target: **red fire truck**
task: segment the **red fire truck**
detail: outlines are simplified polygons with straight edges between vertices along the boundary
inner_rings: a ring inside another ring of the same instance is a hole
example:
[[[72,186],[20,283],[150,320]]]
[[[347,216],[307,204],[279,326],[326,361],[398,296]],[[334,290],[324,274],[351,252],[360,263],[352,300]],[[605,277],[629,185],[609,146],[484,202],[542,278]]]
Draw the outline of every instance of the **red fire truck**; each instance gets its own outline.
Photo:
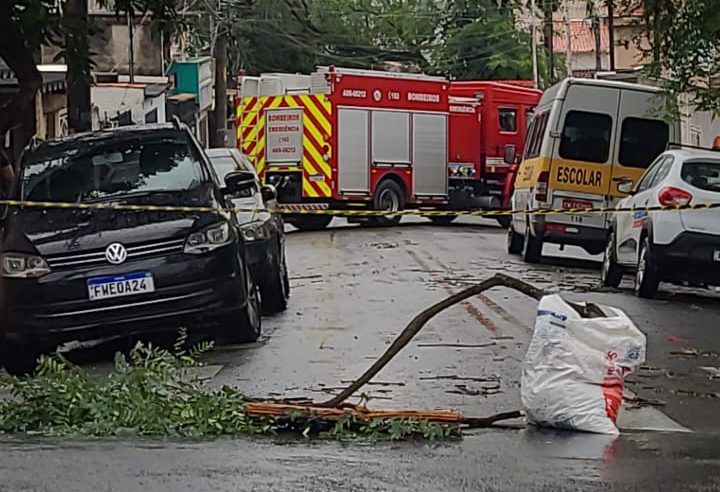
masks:
[[[485,178],[500,173],[505,179],[513,167],[494,163],[498,156],[514,159],[512,148],[518,156],[524,139],[526,111],[532,106],[519,99],[512,104],[482,83],[451,83],[442,77],[323,67],[311,75],[265,74],[259,77],[241,77],[237,109],[237,146],[252,160],[265,183],[277,187],[279,204],[288,209],[364,209],[394,212],[407,208],[430,207],[446,210],[458,210],[499,207],[507,202],[504,188],[496,198],[498,186]],[[287,221],[304,230],[325,228],[332,218],[324,215],[289,215]],[[354,220],[390,224],[399,221],[398,215]],[[502,132],[487,129],[492,118],[496,122],[509,120]],[[529,89],[498,83],[499,89],[525,91]],[[514,109],[514,123],[510,123],[510,109]],[[435,218],[439,223],[453,218]]]
[[[450,127],[448,165],[449,179],[449,209],[455,210],[490,209],[509,209],[515,175],[523,149],[527,129],[531,120],[533,110],[542,95],[541,91],[526,86],[527,81],[470,81],[466,82],[451,82],[449,92]],[[509,222],[509,218],[503,217],[497,219],[504,227]]]

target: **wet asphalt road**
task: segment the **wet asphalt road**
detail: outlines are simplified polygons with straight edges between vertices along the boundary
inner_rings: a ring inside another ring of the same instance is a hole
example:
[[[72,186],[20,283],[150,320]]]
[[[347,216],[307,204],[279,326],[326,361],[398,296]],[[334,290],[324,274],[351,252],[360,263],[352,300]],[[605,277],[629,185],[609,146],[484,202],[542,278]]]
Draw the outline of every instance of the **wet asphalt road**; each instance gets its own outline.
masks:
[[[619,421],[625,433],[617,439],[590,435],[513,429],[485,431],[467,436],[462,442],[438,444],[412,443],[371,445],[290,442],[244,439],[186,443],[72,442],[9,440],[0,443],[0,490],[329,490],[720,490],[720,379],[710,379],[711,369],[720,365],[720,295],[667,286],[658,301],[639,300],[630,294],[630,282],[620,292],[590,292],[597,283],[599,263],[579,250],[545,249],[553,257],[533,269],[504,253],[505,233],[488,221],[463,222],[449,227],[433,227],[420,218],[414,223],[391,229],[364,229],[342,226],[318,233],[289,233],[287,244],[293,292],[288,312],[265,320],[261,342],[245,347],[219,347],[207,361],[219,370],[211,384],[231,384],[255,396],[308,396],[323,401],[370,365],[415,314],[451,293],[498,272],[516,276],[549,291],[563,291],[570,299],[598,301],[624,309],[648,336],[648,361],[627,383],[638,399],[625,405]],[[532,330],[535,302],[513,291],[498,289],[449,309],[432,320],[416,338],[363,392],[372,407],[456,408],[476,417],[519,408],[520,363]],[[647,431],[650,429],[694,431],[690,433]]]

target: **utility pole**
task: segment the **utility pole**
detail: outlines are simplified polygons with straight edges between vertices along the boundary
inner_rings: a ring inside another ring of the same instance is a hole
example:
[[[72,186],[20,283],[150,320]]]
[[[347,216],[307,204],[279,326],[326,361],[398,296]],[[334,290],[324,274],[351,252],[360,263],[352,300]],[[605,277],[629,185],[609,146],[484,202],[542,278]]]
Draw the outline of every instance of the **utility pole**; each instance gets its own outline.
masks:
[[[134,49],[134,16],[134,12],[128,11],[127,14],[127,22],[129,37],[128,59],[129,61],[129,81],[132,85],[135,80],[135,72]]]
[[[226,17],[221,12],[223,4],[222,0],[218,0],[217,14],[219,18],[216,28],[217,37],[214,41],[213,48],[213,54],[215,62],[215,109],[214,114],[215,118],[214,131],[214,136],[210,139],[212,147],[221,148],[227,146],[227,32]]]
[[[532,51],[531,56],[532,62],[533,80],[535,85],[535,89],[539,87],[538,76],[537,44],[536,23],[536,0],[531,0],[530,6],[531,12],[531,47]]]
[[[544,43],[548,61],[548,65],[549,83],[554,82],[554,60],[553,19],[553,0],[542,0],[543,4],[544,30]]]
[[[596,67],[596,72],[602,71],[602,60],[601,43],[600,20],[597,14],[592,18],[595,41]]]
[[[572,62],[573,55],[572,38],[572,28],[570,19],[569,8],[569,2],[565,1],[565,13],[566,41],[566,72],[568,77],[572,77],[573,73]]]
[[[615,44],[614,21],[614,0],[607,0],[608,29],[609,39],[609,55],[610,71],[615,71]]]

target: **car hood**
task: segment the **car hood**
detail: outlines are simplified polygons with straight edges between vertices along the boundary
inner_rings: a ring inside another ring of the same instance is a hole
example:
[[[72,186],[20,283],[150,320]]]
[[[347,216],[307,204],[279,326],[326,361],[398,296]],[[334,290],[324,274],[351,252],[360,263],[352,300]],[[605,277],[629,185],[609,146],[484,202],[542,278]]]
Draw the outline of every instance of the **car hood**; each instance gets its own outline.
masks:
[[[70,252],[78,252],[103,248],[114,242],[129,244],[182,237],[193,229],[218,220],[216,213],[130,211],[103,209],[88,210],[76,209],[47,209],[27,208],[13,210],[8,217],[6,226],[4,250],[49,255]],[[217,206],[212,186],[201,186],[188,191],[167,193],[156,193],[135,197],[115,197],[107,203],[122,205],[146,205],[198,207]]]

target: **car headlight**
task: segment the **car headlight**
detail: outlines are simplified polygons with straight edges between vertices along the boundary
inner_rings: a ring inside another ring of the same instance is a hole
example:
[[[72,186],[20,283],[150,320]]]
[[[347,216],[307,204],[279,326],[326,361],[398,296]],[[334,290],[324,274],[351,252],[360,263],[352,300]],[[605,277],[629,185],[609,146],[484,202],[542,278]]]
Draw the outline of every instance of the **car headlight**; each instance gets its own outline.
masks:
[[[241,233],[244,240],[249,242],[267,239],[269,238],[269,233],[266,228],[264,223],[260,222],[250,222],[252,223],[243,224],[240,228]]]
[[[47,263],[43,258],[36,256],[17,253],[6,253],[2,255],[2,276],[10,278],[37,278],[49,273],[50,269]]]
[[[184,249],[185,253],[196,254],[202,254],[224,246],[231,243],[233,239],[229,223],[224,222],[219,224],[215,224],[202,230],[191,233],[188,237]]]

